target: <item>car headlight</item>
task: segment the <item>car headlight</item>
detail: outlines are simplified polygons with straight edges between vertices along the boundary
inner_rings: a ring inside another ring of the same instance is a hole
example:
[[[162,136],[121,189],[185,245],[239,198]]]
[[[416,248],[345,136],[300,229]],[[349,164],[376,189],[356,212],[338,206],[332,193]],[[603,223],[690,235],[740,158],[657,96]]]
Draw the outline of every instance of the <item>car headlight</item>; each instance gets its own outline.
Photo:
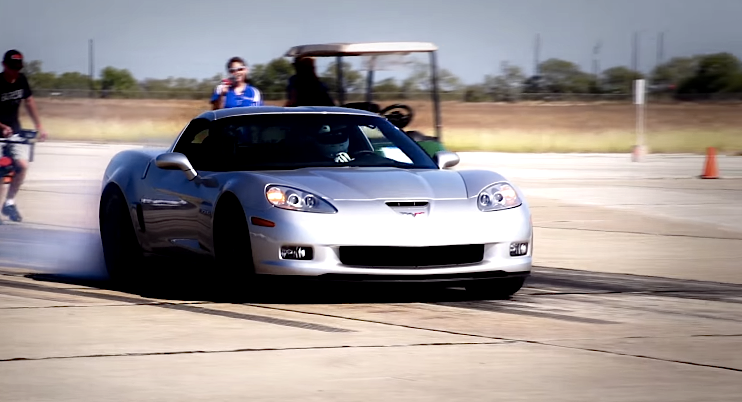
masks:
[[[486,188],[480,192],[477,198],[477,205],[480,210],[485,212],[490,211],[502,210],[520,206],[522,202],[514,188],[509,183],[503,182],[496,183]]]
[[[337,211],[330,203],[313,194],[304,191],[289,187],[281,186],[268,186],[266,189],[266,198],[273,206],[284,209],[297,211],[325,213],[336,213]]]

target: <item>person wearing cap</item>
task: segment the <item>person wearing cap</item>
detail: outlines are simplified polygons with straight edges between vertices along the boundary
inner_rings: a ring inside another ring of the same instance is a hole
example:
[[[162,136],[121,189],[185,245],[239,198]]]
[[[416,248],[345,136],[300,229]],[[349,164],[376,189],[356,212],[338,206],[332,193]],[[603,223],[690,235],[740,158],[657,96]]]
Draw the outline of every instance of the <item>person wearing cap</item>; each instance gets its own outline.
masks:
[[[3,57],[3,71],[0,77],[0,135],[8,137],[21,131],[19,116],[20,103],[24,100],[25,106],[35,125],[41,141],[46,140],[47,134],[41,124],[32,92],[26,77],[21,71],[23,67],[23,56],[18,50],[8,50]],[[3,144],[2,155],[8,157],[13,160],[15,173],[9,187],[5,201],[0,212],[15,222],[20,222],[22,218],[15,205],[15,197],[24,179],[28,166],[28,162],[19,156],[12,144]]]

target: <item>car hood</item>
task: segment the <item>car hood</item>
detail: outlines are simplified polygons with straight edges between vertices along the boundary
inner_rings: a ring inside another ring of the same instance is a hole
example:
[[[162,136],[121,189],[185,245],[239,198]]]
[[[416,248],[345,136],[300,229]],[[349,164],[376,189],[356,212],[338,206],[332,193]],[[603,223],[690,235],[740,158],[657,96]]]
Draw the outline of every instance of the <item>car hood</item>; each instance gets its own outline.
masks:
[[[389,168],[307,168],[298,170],[260,173],[266,183],[280,185],[292,186],[305,191],[314,192],[337,201],[347,200],[408,199],[467,199],[467,191],[465,182],[458,172],[450,170],[409,170]]]

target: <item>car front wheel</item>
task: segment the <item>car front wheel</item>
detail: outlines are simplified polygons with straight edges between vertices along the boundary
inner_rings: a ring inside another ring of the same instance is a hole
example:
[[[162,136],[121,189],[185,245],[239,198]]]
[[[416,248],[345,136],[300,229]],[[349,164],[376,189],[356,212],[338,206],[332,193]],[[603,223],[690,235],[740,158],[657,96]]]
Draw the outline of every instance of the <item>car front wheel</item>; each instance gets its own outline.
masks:
[[[108,190],[101,199],[99,220],[101,239],[106,267],[109,276],[113,281],[127,284],[131,283],[142,268],[144,261],[143,251],[138,241],[133,223],[123,195],[118,190]]]
[[[473,296],[494,299],[508,299],[522,288],[527,277],[517,277],[515,278],[507,278],[491,280],[483,280],[474,282],[465,286],[466,290],[474,295]]]
[[[244,210],[235,196],[227,195],[218,203],[214,216],[214,232],[215,260],[218,270],[228,289],[239,294],[249,294],[255,284],[255,276],[249,228]]]

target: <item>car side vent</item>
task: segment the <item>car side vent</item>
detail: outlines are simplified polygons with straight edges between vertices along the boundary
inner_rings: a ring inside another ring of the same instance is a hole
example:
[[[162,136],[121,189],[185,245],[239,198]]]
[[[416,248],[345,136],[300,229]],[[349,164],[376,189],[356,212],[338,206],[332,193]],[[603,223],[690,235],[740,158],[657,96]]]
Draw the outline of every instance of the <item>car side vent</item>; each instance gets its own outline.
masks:
[[[429,202],[425,201],[407,201],[403,202],[397,201],[393,201],[395,202],[386,202],[386,205],[390,207],[420,207],[427,206]]]

